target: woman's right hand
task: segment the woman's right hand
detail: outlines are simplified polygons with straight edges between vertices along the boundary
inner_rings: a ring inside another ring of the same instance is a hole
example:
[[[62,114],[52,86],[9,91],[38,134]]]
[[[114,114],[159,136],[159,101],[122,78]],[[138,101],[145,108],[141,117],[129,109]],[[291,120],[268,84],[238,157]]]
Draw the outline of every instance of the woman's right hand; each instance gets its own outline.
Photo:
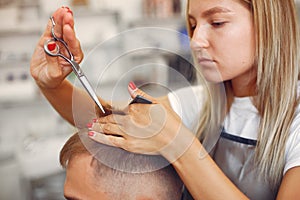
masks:
[[[63,81],[72,71],[71,65],[63,59],[59,57],[52,57],[47,55],[44,50],[44,42],[52,37],[51,31],[52,25],[51,20],[49,19],[46,30],[41,37],[37,45],[32,57],[30,65],[30,69],[32,77],[34,78],[38,86],[42,89],[54,89],[58,87]],[[79,63],[83,60],[83,53],[79,41],[76,37],[74,29],[74,20],[72,11],[67,7],[62,7],[55,11],[52,15],[56,24],[55,25],[55,32],[56,36],[63,39],[68,45],[70,50],[74,56],[75,61]]]

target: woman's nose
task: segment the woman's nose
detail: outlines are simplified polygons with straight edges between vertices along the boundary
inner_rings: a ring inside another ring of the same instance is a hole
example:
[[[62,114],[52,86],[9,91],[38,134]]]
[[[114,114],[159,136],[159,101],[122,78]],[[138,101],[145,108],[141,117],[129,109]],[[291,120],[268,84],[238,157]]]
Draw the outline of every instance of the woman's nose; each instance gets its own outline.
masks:
[[[209,47],[209,43],[207,38],[207,34],[206,27],[204,26],[200,27],[196,27],[191,38],[191,42],[190,43],[191,49],[195,51],[198,50]]]

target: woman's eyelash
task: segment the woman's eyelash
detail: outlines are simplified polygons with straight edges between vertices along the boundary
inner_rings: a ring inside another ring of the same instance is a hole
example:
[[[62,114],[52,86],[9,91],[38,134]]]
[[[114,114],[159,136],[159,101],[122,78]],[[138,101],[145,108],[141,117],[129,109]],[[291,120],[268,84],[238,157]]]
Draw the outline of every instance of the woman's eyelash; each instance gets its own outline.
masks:
[[[226,21],[215,21],[210,23],[211,25],[212,26],[217,28],[221,27],[227,23]],[[190,28],[191,30],[195,30],[197,26],[196,24],[190,24]]]
[[[227,22],[223,21],[215,21],[217,22],[212,22],[211,25],[215,27],[221,27],[222,26]]]
[[[197,29],[196,28],[196,25],[192,25],[189,27],[193,30]]]
[[[190,21],[189,26],[191,29],[195,29],[196,28],[196,24],[195,23],[191,23]]]

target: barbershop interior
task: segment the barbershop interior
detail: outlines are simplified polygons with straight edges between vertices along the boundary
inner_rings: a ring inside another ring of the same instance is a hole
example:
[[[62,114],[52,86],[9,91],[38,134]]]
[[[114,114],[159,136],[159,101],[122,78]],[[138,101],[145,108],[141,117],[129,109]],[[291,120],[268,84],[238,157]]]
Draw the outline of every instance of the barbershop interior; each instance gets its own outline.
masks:
[[[59,152],[66,141],[77,129],[60,117],[42,95],[30,74],[30,61],[36,45],[47,24],[52,13],[61,6],[67,6],[71,8],[74,14],[76,33],[85,55],[81,65],[87,77],[98,93],[105,99],[129,100],[129,96],[126,89],[128,81],[134,81],[137,85],[144,86],[144,90],[158,96],[174,89],[180,88],[195,82],[195,74],[193,70],[186,27],[185,16],[186,0],[68,0],[0,0],[0,144],[0,200],[56,200],[63,199],[63,188],[65,176],[65,172],[59,164]],[[76,85],[81,86],[75,75],[71,74],[68,79]]]

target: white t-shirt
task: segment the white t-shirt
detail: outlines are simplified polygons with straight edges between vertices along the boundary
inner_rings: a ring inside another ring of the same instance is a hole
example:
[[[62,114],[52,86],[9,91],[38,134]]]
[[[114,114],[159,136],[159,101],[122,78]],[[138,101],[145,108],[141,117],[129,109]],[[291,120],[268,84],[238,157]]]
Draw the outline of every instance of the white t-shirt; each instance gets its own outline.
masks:
[[[248,139],[257,140],[259,121],[260,121],[260,117],[256,108],[252,103],[250,97],[245,97],[241,98],[235,97],[233,103],[229,112],[224,121],[223,125],[227,133]],[[201,111],[202,104],[203,100],[203,88],[200,86],[193,86],[195,87],[184,88],[169,94],[168,97],[171,105],[173,109],[181,118],[184,124],[189,128],[193,130],[198,122]],[[291,130],[290,135],[287,141],[285,152],[285,159],[284,174],[290,169],[297,166],[300,166],[300,107],[299,105],[296,112],[296,116],[291,126]]]

